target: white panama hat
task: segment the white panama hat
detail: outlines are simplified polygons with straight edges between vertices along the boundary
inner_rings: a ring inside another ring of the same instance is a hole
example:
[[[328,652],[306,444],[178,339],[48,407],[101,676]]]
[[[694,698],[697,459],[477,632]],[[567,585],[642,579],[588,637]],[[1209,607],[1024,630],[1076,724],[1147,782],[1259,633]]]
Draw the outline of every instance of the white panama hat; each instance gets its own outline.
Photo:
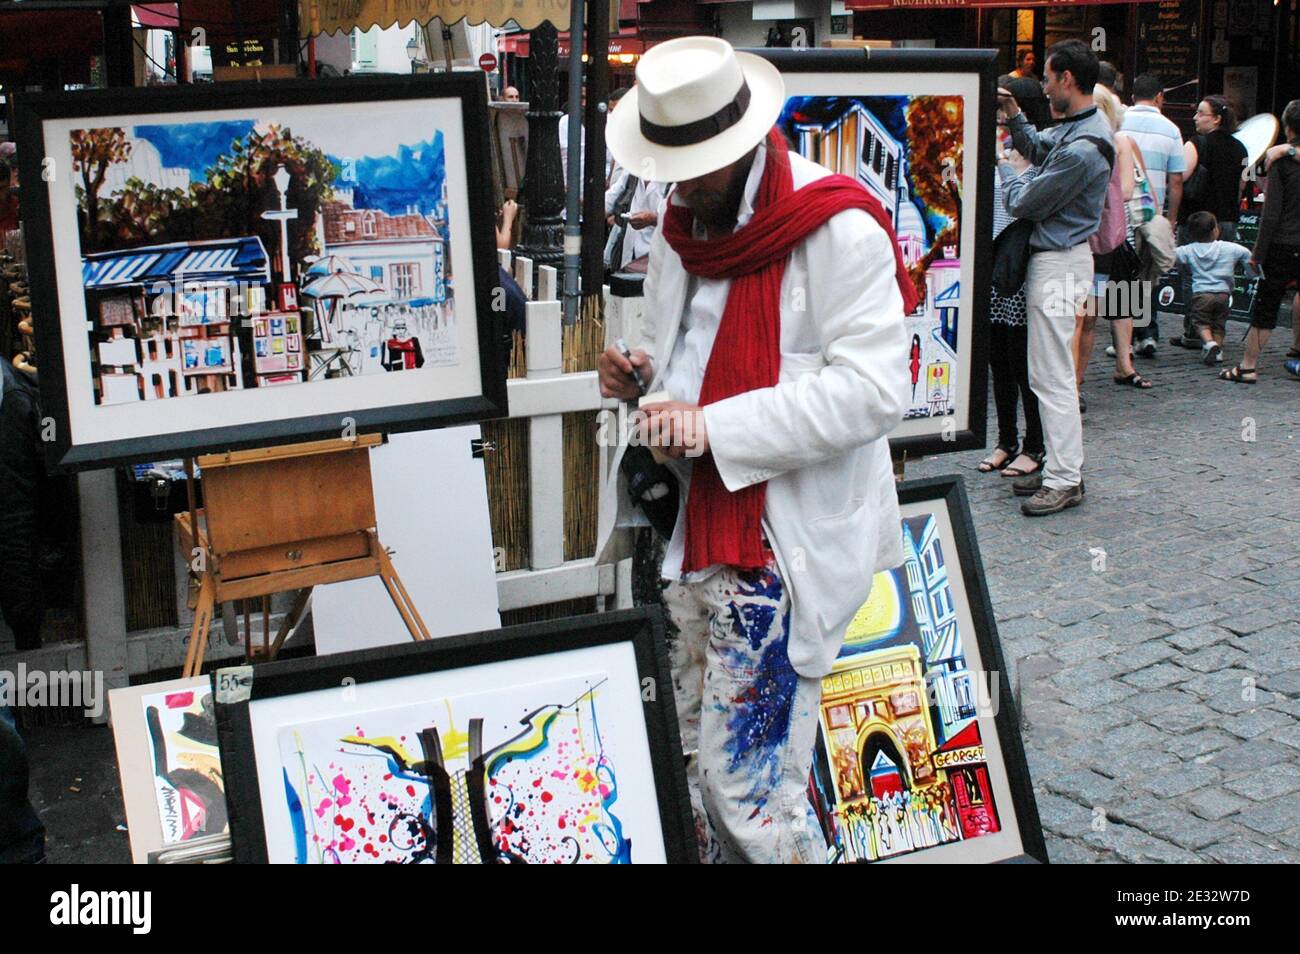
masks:
[[[647,181],[676,182],[699,177],[733,163],[763,141],[781,113],[785,100],[784,83],[778,70],[766,60],[750,54],[736,52],[727,41],[710,36],[683,37],[657,45],[643,55],[636,70],[636,83],[609,118],[606,139],[614,158],[633,175]]]

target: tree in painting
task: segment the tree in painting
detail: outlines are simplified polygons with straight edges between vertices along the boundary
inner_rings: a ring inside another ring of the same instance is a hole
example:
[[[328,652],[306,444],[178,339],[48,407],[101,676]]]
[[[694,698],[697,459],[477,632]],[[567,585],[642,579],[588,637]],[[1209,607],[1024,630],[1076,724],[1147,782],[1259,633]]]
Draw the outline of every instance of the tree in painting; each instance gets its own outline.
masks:
[[[109,165],[129,160],[132,148],[124,130],[118,126],[71,131],[70,137],[73,171],[81,174],[82,184],[79,191],[85,214],[83,222],[83,235],[88,248],[98,247],[100,211],[99,196]]]

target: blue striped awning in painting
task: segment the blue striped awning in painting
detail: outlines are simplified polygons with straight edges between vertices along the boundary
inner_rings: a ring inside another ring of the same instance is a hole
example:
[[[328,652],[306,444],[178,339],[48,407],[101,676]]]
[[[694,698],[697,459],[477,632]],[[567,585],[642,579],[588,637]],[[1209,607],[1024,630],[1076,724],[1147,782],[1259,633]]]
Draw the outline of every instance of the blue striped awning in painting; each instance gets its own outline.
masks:
[[[189,281],[201,282],[253,280],[265,283],[270,281],[268,257],[259,236],[171,244],[92,254],[83,259],[83,284],[86,289],[151,285],[156,282]]]

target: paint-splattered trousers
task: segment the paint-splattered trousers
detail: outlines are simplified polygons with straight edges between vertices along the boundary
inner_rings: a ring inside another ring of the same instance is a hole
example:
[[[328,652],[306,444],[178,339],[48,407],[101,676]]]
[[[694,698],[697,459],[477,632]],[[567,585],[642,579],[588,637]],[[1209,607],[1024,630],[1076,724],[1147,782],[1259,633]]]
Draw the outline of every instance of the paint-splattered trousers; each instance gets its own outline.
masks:
[[[669,582],[664,591],[678,716],[685,752],[697,752],[687,765],[701,859],[707,862],[824,863],[826,852],[807,795],[817,724],[821,680],[802,677],[792,669],[788,656],[790,598],[773,562],[765,570],[743,571],[725,566],[700,583]]]

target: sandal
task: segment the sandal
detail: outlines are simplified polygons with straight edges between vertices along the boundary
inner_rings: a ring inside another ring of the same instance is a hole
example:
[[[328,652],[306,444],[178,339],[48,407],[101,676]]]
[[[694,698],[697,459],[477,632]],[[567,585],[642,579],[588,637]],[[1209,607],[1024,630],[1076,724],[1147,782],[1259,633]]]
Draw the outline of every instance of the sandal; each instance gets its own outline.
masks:
[[[1240,365],[1236,365],[1231,368],[1220,372],[1218,376],[1219,379],[1235,383],[1252,384],[1257,383],[1257,369],[1242,369]]]
[[[977,469],[983,473],[989,473],[995,470],[999,470],[1013,461],[1019,453],[1019,445],[1017,444],[1009,448],[1003,445],[997,445],[993,453],[979,463]],[[1000,462],[995,461],[996,455],[1000,452],[1005,455]]]
[[[1035,463],[1032,468],[1020,468],[1012,466],[1008,466],[1001,471],[1001,476],[1005,478],[1016,478],[1029,476],[1038,473],[1042,469],[1045,459],[1045,452],[1033,453],[1026,452],[1020,455],[1028,458]]]
[[[1143,390],[1153,388],[1153,383],[1144,379],[1139,373],[1135,372],[1123,377],[1113,376],[1113,383],[1120,386],[1129,386]]]

